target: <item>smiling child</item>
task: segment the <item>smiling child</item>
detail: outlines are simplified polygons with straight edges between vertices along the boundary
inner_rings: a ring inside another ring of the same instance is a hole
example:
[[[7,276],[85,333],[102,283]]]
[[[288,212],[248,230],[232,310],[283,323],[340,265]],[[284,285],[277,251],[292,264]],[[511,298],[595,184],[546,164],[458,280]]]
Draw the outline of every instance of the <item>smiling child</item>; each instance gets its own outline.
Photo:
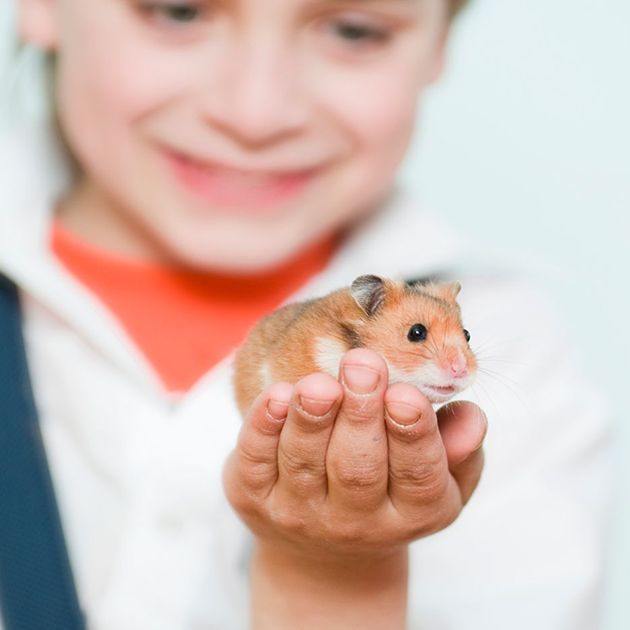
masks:
[[[449,229],[396,185],[396,170],[407,151],[426,89],[441,76],[451,20],[464,3],[452,0],[18,0],[20,40],[47,52],[53,65],[53,111],[43,136],[66,148],[37,156],[45,142],[18,127],[2,148],[3,191],[12,190],[0,213],[0,271],[19,290],[30,375],[80,606],[91,629],[114,630],[221,628],[371,628],[526,629],[593,628],[598,613],[607,477],[607,426],[596,399],[584,385],[558,321],[536,289],[520,278],[467,272],[466,251]],[[379,355],[362,347],[342,359],[339,379],[312,373],[294,386],[276,382],[259,397],[242,423],[230,383],[232,353],[258,319],[286,301],[321,295],[369,272],[409,280],[454,272],[464,285],[461,302],[467,328],[478,345],[494,343],[501,377],[516,383],[516,392],[498,383],[436,411],[414,385],[388,385],[387,367]],[[12,602],[2,599],[5,629],[12,630]],[[51,174],[62,158],[67,175],[61,188]]]

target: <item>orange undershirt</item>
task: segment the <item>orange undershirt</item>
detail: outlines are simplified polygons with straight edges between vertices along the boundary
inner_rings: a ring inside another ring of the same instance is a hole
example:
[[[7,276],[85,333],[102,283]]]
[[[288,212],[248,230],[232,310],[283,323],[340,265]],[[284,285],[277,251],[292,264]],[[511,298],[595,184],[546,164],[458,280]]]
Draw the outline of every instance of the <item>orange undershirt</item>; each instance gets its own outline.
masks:
[[[77,279],[99,297],[117,318],[159,374],[166,388],[174,392],[186,391],[204,374],[238,345],[256,321],[273,310],[327,264],[335,248],[336,239],[329,238],[310,247],[282,266],[270,272],[253,276],[226,276],[160,266],[126,259],[88,244],[55,221],[51,234],[52,251]]]

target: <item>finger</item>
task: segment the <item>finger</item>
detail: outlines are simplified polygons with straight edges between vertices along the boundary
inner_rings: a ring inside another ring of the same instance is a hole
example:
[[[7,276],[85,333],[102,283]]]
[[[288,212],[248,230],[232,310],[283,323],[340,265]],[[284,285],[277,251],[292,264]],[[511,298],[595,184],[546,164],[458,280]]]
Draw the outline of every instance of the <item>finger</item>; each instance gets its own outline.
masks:
[[[314,373],[302,379],[295,385],[284,427],[281,434],[278,449],[278,481],[276,491],[287,492],[294,496],[305,497],[325,496],[327,491],[326,454],[335,417],[343,396],[343,391],[340,385],[332,376],[322,373]]]
[[[434,502],[454,502],[460,504],[459,492],[450,478],[446,453],[438,427],[437,418],[429,400],[415,387],[408,384],[400,383],[389,386],[385,396],[385,413],[389,451],[389,497],[399,513],[407,514]]]
[[[451,468],[451,473],[455,479],[460,489],[462,503],[464,505],[468,502],[479,482],[483,468],[484,462],[484,453],[481,446],[477,451],[473,452],[469,457]]]
[[[483,466],[483,453],[482,446],[487,430],[487,419],[483,411],[475,404],[465,401],[456,401],[443,406],[437,413],[439,428],[447,455],[449,468],[460,489],[463,502],[467,502],[478,483]]]
[[[346,353],[341,362],[340,377],[344,392],[344,398],[337,416],[328,448],[327,467],[330,500],[347,508],[362,511],[371,510],[387,497],[388,470],[387,465],[387,443],[384,422],[383,399],[388,379],[387,367],[382,357],[372,350],[357,348]]]
[[[277,459],[278,443],[288,410],[292,389],[291,384],[280,382],[272,385],[257,397],[245,419],[239,435],[236,447],[226,463],[224,479],[229,498],[243,489],[262,498],[267,496],[276,482],[278,476]]]

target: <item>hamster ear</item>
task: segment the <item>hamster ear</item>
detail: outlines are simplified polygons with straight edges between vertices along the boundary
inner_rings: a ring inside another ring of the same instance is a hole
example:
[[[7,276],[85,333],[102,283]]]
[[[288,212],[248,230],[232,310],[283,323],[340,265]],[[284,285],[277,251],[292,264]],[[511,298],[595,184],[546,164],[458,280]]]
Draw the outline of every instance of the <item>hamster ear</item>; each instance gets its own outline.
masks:
[[[385,297],[385,284],[383,279],[374,275],[363,275],[356,278],[352,283],[350,290],[355,301],[368,316],[372,315],[380,308],[384,301]]]
[[[442,296],[446,299],[450,301],[455,301],[462,288],[460,282],[452,282],[439,285],[440,292]]]

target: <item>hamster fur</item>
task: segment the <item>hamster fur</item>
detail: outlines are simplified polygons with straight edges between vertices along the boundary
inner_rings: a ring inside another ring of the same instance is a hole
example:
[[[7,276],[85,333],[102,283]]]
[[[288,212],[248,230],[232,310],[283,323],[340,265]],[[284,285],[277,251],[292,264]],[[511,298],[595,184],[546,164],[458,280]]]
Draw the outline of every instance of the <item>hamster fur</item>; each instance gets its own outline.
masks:
[[[237,404],[243,416],[260,392],[273,382],[286,381],[293,383],[313,372],[322,371],[338,378],[340,360],[345,352],[355,347],[367,347],[377,352],[385,359],[389,372],[389,383],[404,382],[413,384],[434,403],[444,402],[470,385],[476,373],[477,363],[468,343],[470,336],[462,325],[460,307],[455,300],[461,288],[458,282],[408,285],[401,282],[365,274],[355,279],[350,287],[337,290],[323,297],[285,306],[259,321],[237,353],[234,365],[234,387]]]

